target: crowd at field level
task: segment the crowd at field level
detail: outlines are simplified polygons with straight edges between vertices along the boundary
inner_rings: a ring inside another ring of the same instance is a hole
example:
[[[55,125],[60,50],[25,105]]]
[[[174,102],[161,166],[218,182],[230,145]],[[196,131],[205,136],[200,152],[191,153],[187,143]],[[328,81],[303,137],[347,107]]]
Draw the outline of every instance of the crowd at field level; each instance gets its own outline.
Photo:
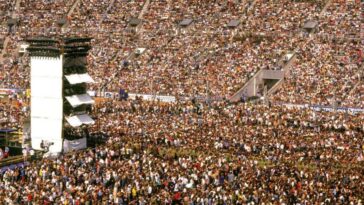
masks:
[[[95,106],[94,117],[98,122],[91,128],[90,132],[102,132],[110,136],[106,144],[64,155],[56,159],[46,159],[32,162],[29,166],[7,171],[0,175],[0,199],[10,204],[25,202],[36,204],[265,204],[310,204],[319,203],[362,204],[363,188],[364,139],[363,114],[322,112],[264,105],[234,104],[223,102],[213,103],[209,106],[194,102],[189,102],[170,104],[137,100],[128,101],[105,101]]]

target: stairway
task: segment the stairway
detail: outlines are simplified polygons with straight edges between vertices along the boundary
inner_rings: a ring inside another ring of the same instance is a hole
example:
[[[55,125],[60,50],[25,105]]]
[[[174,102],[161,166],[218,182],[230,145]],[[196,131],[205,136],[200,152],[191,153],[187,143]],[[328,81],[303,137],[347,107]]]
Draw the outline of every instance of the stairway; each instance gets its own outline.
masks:
[[[142,19],[144,14],[148,9],[149,8],[150,0],[146,0],[146,2],[145,2],[141,11],[138,16],[139,19]]]

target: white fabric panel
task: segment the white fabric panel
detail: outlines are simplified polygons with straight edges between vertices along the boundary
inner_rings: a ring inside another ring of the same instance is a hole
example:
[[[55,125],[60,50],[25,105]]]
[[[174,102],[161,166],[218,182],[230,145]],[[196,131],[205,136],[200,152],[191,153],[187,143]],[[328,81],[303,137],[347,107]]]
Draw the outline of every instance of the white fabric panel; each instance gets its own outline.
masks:
[[[81,123],[78,118],[76,117],[78,116],[74,116],[72,117],[66,117],[66,121],[73,127],[77,127],[82,125],[82,121]]]
[[[95,97],[96,95],[96,91],[89,91],[91,90],[87,91],[87,95],[88,93],[91,97]]]
[[[31,57],[30,66],[31,64],[31,138],[32,148],[40,151],[40,142],[45,141],[55,143],[48,148],[51,153],[58,153],[62,151],[62,146],[63,112],[62,83],[62,75],[63,71],[62,66],[62,58],[38,57]]]
[[[62,98],[62,78],[60,77],[37,77],[35,76],[31,78],[31,96],[41,97],[54,98]]]
[[[87,146],[87,142],[86,138],[80,138],[82,139],[75,140],[69,141],[71,140],[64,140],[63,146],[63,150],[65,153],[75,150],[85,149]]]
[[[82,125],[85,124],[94,124],[94,120],[89,116],[86,114],[82,114],[84,115],[79,115],[68,117],[66,119],[69,124],[73,127],[77,127]]]
[[[62,151],[62,119],[37,118],[33,117],[32,116],[31,125],[31,136],[32,148],[38,150],[40,150],[40,144],[42,140],[48,141],[49,142],[53,142],[54,144],[52,147],[53,151],[51,152],[57,153]]]
[[[31,76],[34,77],[62,77],[63,72],[62,65],[62,58],[39,57],[38,57],[31,57],[31,63],[30,61],[31,67]]]
[[[87,94],[81,94],[83,95],[78,95],[68,96],[66,97],[67,101],[71,104],[72,107],[76,107],[83,104],[93,104],[94,102],[94,100]]]
[[[35,97],[31,96],[31,117],[37,117],[51,119],[62,119],[63,113],[63,103],[62,99]]]
[[[89,115],[85,114],[83,115],[79,115],[78,117],[81,123],[82,122],[84,124],[89,124],[87,125],[94,124],[94,121]]]
[[[71,84],[88,83],[92,83],[95,81],[86,73],[84,74],[79,74],[67,75],[65,76],[69,83]]]

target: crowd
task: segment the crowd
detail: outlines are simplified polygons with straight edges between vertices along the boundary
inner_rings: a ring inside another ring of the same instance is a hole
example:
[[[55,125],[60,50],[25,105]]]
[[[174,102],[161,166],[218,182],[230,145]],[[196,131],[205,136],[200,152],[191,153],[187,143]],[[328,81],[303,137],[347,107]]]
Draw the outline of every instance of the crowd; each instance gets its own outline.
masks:
[[[244,26],[245,29],[250,30],[257,32],[262,32],[275,33],[280,35],[285,34],[292,34],[296,33],[300,31],[304,23],[309,20],[314,20],[318,18],[320,12],[327,1],[328,0],[308,1],[298,1],[294,3],[288,0],[279,1],[275,1],[257,0],[251,12],[254,17],[246,16]]]
[[[163,3],[159,2],[151,2],[149,10],[144,14],[146,23],[143,23],[139,37],[140,47],[148,48],[146,53],[135,59],[135,65],[119,75],[120,77],[108,88],[116,90],[121,87],[137,93],[154,93],[162,95],[189,96],[204,95],[208,93],[213,96],[229,97],[241,87],[261,68],[273,68],[284,53],[297,47],[304,40],[298,35],[293,33],[276,35],[277,33],[269,31],[265,34],[257,35],[260,31],[249,26],[246,19],[266,19],[265,14],[256,12],[244,12],[256,7],[261,8],[267,6],[262,4],[251,5],[253,0],[246,4],[241,4],[234,2],[223,3],[218,1],[213,4],[208,3],[196,5],[179,5],[179,2],[170,3],[166,6],[169,13],[159,9]],[[292,11],[296,4],[315,8],[316,3],[291,3],[292,7],[283,8],[294,17],[299,10]],[[232,20],[241,20],[241,27],[231,28],[226,25]],[[186,28],[178,25],[183,19],[193,19],[193,23]],[[251,37],[243,40],[233,36],[248,33],[252,33]],[[295,22],[296,18],[290,21]],[[150,23],[149,19],[154,19]]]
[[[290,74],[282,88],[277,95],[274,96],[274,100],[294,103],[324,105],[331,105],[334,101],[339,103],[339,105],[346,100],[351,100],[347,98],[348,94],[359,81],[360,76],[359,75],[361,67],[363,63],[358,54],[361,47],[360,43],[346,42],[337,43],[316,39],[309,42],[299,50],[297,63],[292,67]]]
[[[14,7],[14,1],[10,0],[1,0],[0,3],[0,22],[7,22],[5,21],[9,18],[12,11]]]
[[[22,124],[26,118],[29,114],[27,108],[26,98],[24,97],[19,97],[11,96],[10,98],[6,99],[4,99],[0,98],[0,127],[3,128],[7,128],[22,129]]]
[[[26,38],[39,35],[53,36],[60,33],[64,36],[89,36],[93,38],[93,46],[89,59],[89,71],[96,82],[90,89],[97,90],[117,91],[122,88],[132,93],[170,95],[187,97],[196,96],[216,96],[229,98],[251,78],[259,69],[282,69],[277,63],[285,53],[298,49],[299,62],[292,75],[302,77],[302,83],[318,80],[308,78],[312,73],[318,74],[317,78],[326,78],[322,69],[318,72],[310,65],[321,64],[329,69],[343,62],[345,67],[333,72],[334,77],[346,82],[351,80],[350,85],[337,86],[336,82],[323,82],[332,86],[322,88],[331,91],[350,91],[358,80],[355,75],[360,66],[361,55],[360,42],[353,45],[352,41],[337,42],[332,37],[336,35],[360,33],[360,2],[335,0],[324,10],[327,0],[303,1],[265,1],[261,0],[200,2],[196,1],[150,1],[149,5],[145,5],[146,1],[108,1],[98,0],[64,1],[37,1],[21,1],[20,8],[16,13],[19,19],[19,23],[13,33],[8,35],[11,39],[8,44],[1,74],[1,86],[6,87],[27,88],[29,75],[26,56],[19,58],[18,51],[20,42]],[[316,92],[304,86],[295,86],[297,79],[289,79],[284,88],[275,99],[283,101],[327,104],[333,97],[334,93]],[[309,20],[319,21],[317,32],[309,38],[302,31],[302,25]],[[306,92],[305,100],[285,94],[292,91],[300,87],[300,92]],[[133,29],[128,22],[133,18],[141,18],[141,25]],[[184,27],[178,24],[184,19],[193,19],[191,25]],[[240,24],[234,29],[226,25],[232,20],[239,20]],[[334,94],[344,104],[354,104],[345,102],[347,95]],[[312,59],[312,51],[320,56],[327,52],[322,59]],[[136,48],[146,48],[145,52],[140,55],[135,54]],[[14,8],[14,3],[8,2],[3,4]],[[338,60],[331,55],[338,55],[343,60]],[[78,2],[72,13],[71,7]],[[63,18],[65,25],[58,23]],[[347,75],[343,77],[340,73]]]
[[[9,203],[29,202],[35,204],[199,204],[311,204],[316,203],[361,204],[364,189],[363,178],[364,131],[362,114],[320,112],[262,105],[232,104],[221,102],[206,106],[192,102],[182,102],[171,104],[137,101],[105,102],[96,106],[94,112],[98,122],[90,130],[106,132],[110,137],[106,144],[90,149],[68,154],[55,159],[47,159],[33,162],[28,166],[5,171],[1,176],[0,185],[0,199]]]
[[[349,1],[338,0],[334,0],[325,12],[320,20],[320,24],[318,34],[325,36],[329,38],[360,38],[361,28],[360,29],[361,20],[360,22],[361,16],[361,5],[360,1],[355,0]]]
[[[20,5],[20,9],[19,14],[20,23],[19,27],[25,26],[19,29],[21,31],[20,35],[25,38],[30,37],[37,35],[48,35],[55,34],[57,27],[59,27],[58,22],[60,20],[67,17],[67,13],[75,1],[73,0],[68,1],[56,0],[48,1],[50,0],[41,0],[37,1],[27,0],[22,0]]]
[[[361,81],[357,83],[357,84],[354,89],[350,92],[347,98],[348,99],[344,101],[342,105],[348,107],[355,107],[364,108],[364,86],[363,79],[361,76]]]
[[[338,104],[338,106],[345,105],[362,108],[362,102],[360,99],[360,93],[353,90],[359,82],[362,75],[362,68],[364,60],[362,50],[362,42],[351,38],[343,39],[339,32],[349,32],[345,34],[360,32],[359,24],[360,4],[354,1],[333,1],[331,5],[328,7],[328,11],[324,13],[319,22],[317,38],[311,38],[308,42],[298,49],[297,53],[298,59],[295,66],[291,70],[290,74],[282,88],[273,98],[275,101],[305,104],[326,105]],[[359,98],[348,96],[352,93]],[[360,86],[357,86],[359,90]]]
[[[224,101],[201,104],[194,100],[173,103],[147,102],[139,99],[124,101],[102,101],[94,106],[92,114],[97,123],[90,128],[90,134],[103,133],[109,136],[106,144],[60,156],[56,159],[45,159],[31,162],[30,166],[20,166],[0,172],[0,201],[10,204],[236,204],[363,204],[364,191],[364,117],[362,113],[318,111],[278,106],[274,102],[329,105],[336,103],[340,106],[364,107],[362,69],[363,64],[362,43],[352,38],[360,31],[360,3],[353,1],[332,0],[325,11],[326,0],[305,1],[271,0],[223,1],[149,1],[126,1],[82,0],[78,1],[44,0],[22,0],[17,15],[19,22],[11,33],[3,23],[2,34],[9,39],[0,71],[0,87],[29,89],[29,57],[18,53],[19,45],[24,39],[38,35],[55,36],[60,33],[64,36],[91,36],[93,47],[88,58],[88,69],[96,83],[89,89],[96,90],[118,91],[121,87],[131,93],[173,95],[178,97],[219,96],[228,98],[241,87],[260,69],[282,70],[279,60],[289,51],[296,51],[297,59],[282,87],[271,99],[272,105],[233,104]],[[25,97],[15,97],[0,101],[0,126],[21,128],[24,120],[29,114]],[[4,22],[14,10],[14,1],[0,0],[0,21]],[[309,34],[302,31],[302,25],[308,20],[316,20],[318,24],[316,32]],[[141,24],[134,28],[129,23],[132,18],[140,18]],[[240,25],[233,29],[226,25],[232,20],[240,20]],[[188,26],[179,25],[182,20],[190,18],[194,21]],[[147,48],[143,54],[135,54],[136,48]],[[79,2],[71,13],[73,4]],[[64,18],[64,25],[58,22]]]

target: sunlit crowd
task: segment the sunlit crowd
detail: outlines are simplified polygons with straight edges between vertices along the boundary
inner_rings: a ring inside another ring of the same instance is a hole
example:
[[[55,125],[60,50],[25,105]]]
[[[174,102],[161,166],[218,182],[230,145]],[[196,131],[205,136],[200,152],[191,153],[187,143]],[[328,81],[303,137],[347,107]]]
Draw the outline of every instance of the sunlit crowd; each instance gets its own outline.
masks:
[[[177,96],[176,102],[144,101],[139,98],[122,101],[118,99],[98,99],[91,114],[96,123],[89,128],[90,133],[108,136],[106,143],[94,147],[61,155],[57,158],[31,161],[29,165],[3,170],[0,174],[0,201],[6,204],[63,204],[67,205],[96,204],[187,204],[191,205],[240,204],[363,204],[364,184],[364,113],[328,111],[277,105],[284,103],[360,108],[364,108],[363,44],[359,35],[362,3],[358,1],[326,0],[299,1],[275,0],[158,1],[50,0],[21,0],[17,10],[14,1],[0,0],[0,38],[7,38],[7,45],[0,53],[0,88],[21,89],[19,93],[0,98],[0,126],[6,128],[22,128],[22,124],[29,115],[29,99],[25,90],[29,88],[29,57],[27,53],[19,53],[19,48],[27,38],[44,36],[51,37],[88,36],[93,38],[88,60],[88,70],[95,82],[88,89],[100,92],[105,91],[118,92],[121,88],[130,93]],[[268,104],[233,102],[228,99],[261,69],[276,70],[286,69],[279,62],[286,53],[295,53],[296,59],[280,88],[268,98]],[[222,101],[202,102],[197,99],[202,96],[221,97]],[[314,21],[318,24],[312,31],[304,30],[303,25],[308,21]],[[15,16],[18,23],[10,28],[6,21]],[[139,25],[130,25],[132,19],[139,19]],[[233,19],[239,22],[237,26],[228,26]],[[192,20],[189,25],[180,25],[186,19]],[[189,97],[184,102],[180,97]]]

